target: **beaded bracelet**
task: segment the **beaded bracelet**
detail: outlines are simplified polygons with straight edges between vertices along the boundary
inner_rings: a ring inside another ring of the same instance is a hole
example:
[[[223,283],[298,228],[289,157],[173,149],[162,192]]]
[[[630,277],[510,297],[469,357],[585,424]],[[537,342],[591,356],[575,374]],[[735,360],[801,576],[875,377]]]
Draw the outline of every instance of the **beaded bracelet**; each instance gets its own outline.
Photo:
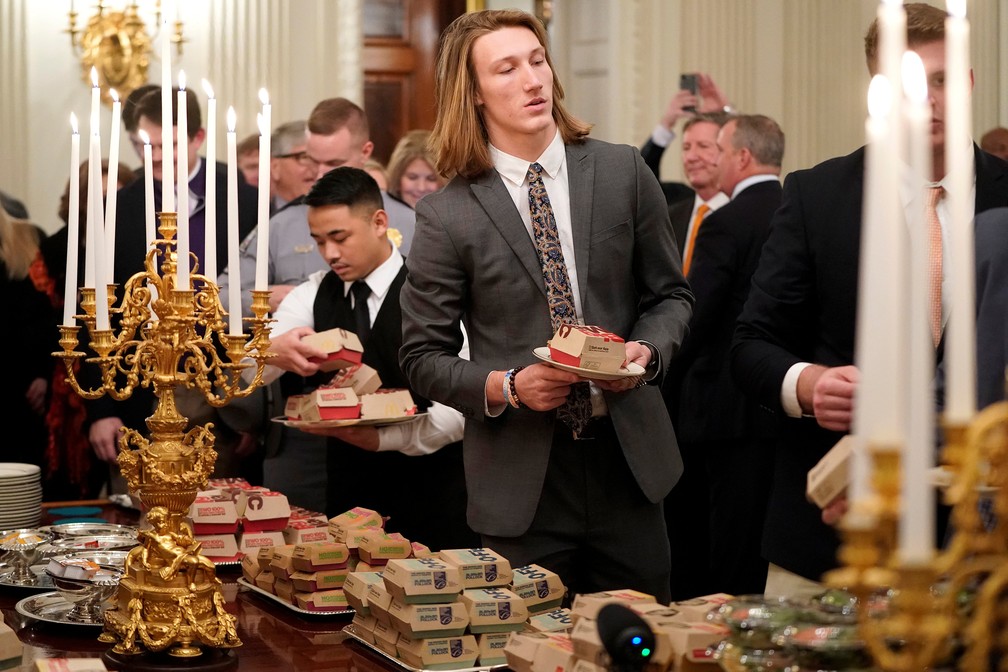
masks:
[[[518,372],[525,367],[519,366],[509,370],[505,373],[504,384],[504,395],[510,405],[514,408],[522,408],[526,406],[520,400],[517,393],[516,388],[515,378]]]

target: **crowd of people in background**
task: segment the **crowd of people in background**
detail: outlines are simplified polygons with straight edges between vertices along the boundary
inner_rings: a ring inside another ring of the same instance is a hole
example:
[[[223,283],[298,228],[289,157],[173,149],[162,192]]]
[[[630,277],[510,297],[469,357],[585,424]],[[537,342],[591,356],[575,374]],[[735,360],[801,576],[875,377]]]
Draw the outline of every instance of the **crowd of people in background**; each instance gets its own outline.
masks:
[[[836,533],[803,493],[807,471],[849,428],[858,374],[852,363],[864,150],[780,178],[786,133],[768,116],[736,110],[708,73],[696,73],[697,88],[676,91],[640,152],[588,139],[590,127],[565,110],[541,29],[522,12],[485,12],[460,18],[446,33],[439,73],[436,128],[407,131],[384,162],[375,157],[365,110],[345,97],[322,100],[304,117],[277,125],[267,158],[259,156],[258,134],[239,142],[241,306],[226,305],[231,274],[223,245],[216,252],[224,308],[249,316],[257,250],[256,200],[259,166],[270,162],[269,283],[275,353],[266,382],[252,397],[220,410],[181,390],[178,405],[191,422],[214,422],[218,476],[242,476],[287,494],[292,504],[333,515],[358,504],[392,512],[391,524],[427,544],[453,546],[487,544],[515,560],[553,562],[572,584],[586,589],[630,585],[676,600],[712,592],[793,594],[818,589],[817,578],[836,562]],[[124,489],[115,466],[122,426],[142,430],[155,402],[149,389],[137,389],[129,401],[85,401],[67,384],[63,361],[54,358],[66,284],[84,280],[64,277],[68,243],[84,249],[85,237],[68,242],[69,181],[55,210],[63,225],[47,235],[18,199],[0,191],[0,301],[17,326],[2,330],[8,369],[0,406],[26,437],[7,449],[2,459],[42,465],[46,500],[86,499]],[[411,425],[300,431],[272,421],[289,397],[326,383],[303,336],[333,326],[361,332],[366,358],[388,386],[411,388],[426,417]],[[130,93],[123,106],[123,127],[137,156],[118,165],[118,184],[107,185],[108,161],[102,161],[103,191],[118,189],[114,281],[120,286],[143,267],[144,199],[140,129],[152,139],[154,183],[162,178],[161,137],[179,118],[162,119],[161,87],[148,84]],[[558,315],[533,309],[547,294],[568,318],[617,330],[628,340],[628,356],[647,370],[637,386],[577,382],[576,377],[532,360],[530,351],[553,334]],[[996,237],[1008,196],[1008,128],[996,127],[975,146],[976,214],[990,209],[977,233]],[[210,166],[199,156],[204,137],[198,100],[190,89],[187,100],[191,222],[201,227],[207,182],[226,194],[224,165]],[[922,4],[908,4],[908,44],[922,53],[931,81],[944,67],[944,11]],[[999,244],[987,243],[978,258],[978,341],[1000,339],[1004,304],[995,285]],[[573,501],[603,499],[625,516],[615,530],[574,532],[599,511]],[[684,182],[661,181],[661,156],[678,137]],[[634,231],[592,230],[591,254],[609,254],[604,273],[591,266],[581,237],[604,220]],[[935,130],[933,187],[944,186],[943,135]],[[511,89],[488,64],[511,62],[525,84]],[[589,415],[571,426],[568,404],[581,393]],[[80,165],[80,222],[86,219],[88,165]],[[869,71],[876,71],[874,25],[865,39]],[[226,240],[227,211],[217,210],[218,240]],[[930,100],[937,119],[943,113],[943,93],[935,89]],[[371,480],[384,472],[392,480],[378,491]],[[644,417],[652,418],[644,436],[632,427]],[[197,260],[204,259],[203,239],[191,242]],[[582,564],[586,548],[604,569]],[[450,98],[448,92],[479,91],[473,98]],[[634,562],[620,566],[625,549],[633,548]],[[585,484],[571,484],[573,470],[584,474]],[[585,459],[583,438],[598,451]],[[558,258],[565,272],[547,271]]]

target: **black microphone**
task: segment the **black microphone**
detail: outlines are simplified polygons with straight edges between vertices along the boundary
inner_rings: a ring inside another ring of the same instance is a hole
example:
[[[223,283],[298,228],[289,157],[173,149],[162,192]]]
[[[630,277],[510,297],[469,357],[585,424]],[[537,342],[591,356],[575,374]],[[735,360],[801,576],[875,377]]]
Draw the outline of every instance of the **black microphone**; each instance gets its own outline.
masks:
[[[600,638],[611,660],[610,670],[614,672],[641,672],[654,654],[656,641],[653,631],[641,617],[629,608],[619,603],[610,603],[603,606],[599,611],[597,619],[597,627]]]

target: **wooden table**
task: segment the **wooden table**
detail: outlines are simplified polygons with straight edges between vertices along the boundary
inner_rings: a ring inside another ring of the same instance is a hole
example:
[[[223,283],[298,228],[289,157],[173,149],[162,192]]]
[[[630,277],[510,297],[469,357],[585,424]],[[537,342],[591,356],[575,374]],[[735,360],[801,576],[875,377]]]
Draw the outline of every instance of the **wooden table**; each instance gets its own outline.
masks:
[[[346,642],[340,630],[351,621],[349,616],[305,616],[287,609],[239,585],[240,567],[218,568],[228,611],[236,616],[238,632],[243,644],[237,651],[240,671],[309,670],[371,672],[387,672],[398,668],[355,642]],[[97,627],[63,625],[29,620],[17,612],[15,606],[18,600],[40,592],[0,586],[0,611],[6,623],[16,631],[24,646],[21,670],[34,672],[34,661],[41,658],[64,657],[100,657],[110,646],[96,640],[102,629]],[[43,506],[51,508],[60,505],[94,505],[103,507],[101,517],[113,523],[136,524],[137,512],[101,502],[62,503]],[[42,525],[51,522],[44,511]],[[178,669],[185,669],[184,661]]]

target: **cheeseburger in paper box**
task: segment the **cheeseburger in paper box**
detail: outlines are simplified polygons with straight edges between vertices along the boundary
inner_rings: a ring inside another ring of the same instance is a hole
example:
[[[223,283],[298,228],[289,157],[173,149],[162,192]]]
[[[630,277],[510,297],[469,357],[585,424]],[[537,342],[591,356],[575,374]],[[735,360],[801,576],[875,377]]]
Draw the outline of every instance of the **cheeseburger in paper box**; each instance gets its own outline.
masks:
[[[305,396],[300,408],[299,419],[307,421],[339,420],[359,419],[361,411],[361,402],[351,388],[331,388],[323,387],[315,390],[310,394]]]
[[[361,403],[360,415],[361,419],[377,419],[403,417],[417,414],[417,408],[409,391],[405,389],[396,389],[390,388],[379,390],[373,393],[362,395],[360,399]]]
[[[551,359],[557,363],[605,373],[617,373],[626,361],[626,353],[624,339],[599,327],[573,324],[562,324],[548,344]]]
[[[350,388],[359,396],[376,392],[381,386],[381,380],[377,371],[366,364],[360,363],[338,371],[325,387],[342,388]]]
[[[332,371],[349,367],[361,363],[363,347],[357,335],[343,329],[336,328],[304,336],[301,340],[304,343],[308,343],[327,353],[327,357],[323,360],[313,359],[312,361],[319,364],[320,371]]]

